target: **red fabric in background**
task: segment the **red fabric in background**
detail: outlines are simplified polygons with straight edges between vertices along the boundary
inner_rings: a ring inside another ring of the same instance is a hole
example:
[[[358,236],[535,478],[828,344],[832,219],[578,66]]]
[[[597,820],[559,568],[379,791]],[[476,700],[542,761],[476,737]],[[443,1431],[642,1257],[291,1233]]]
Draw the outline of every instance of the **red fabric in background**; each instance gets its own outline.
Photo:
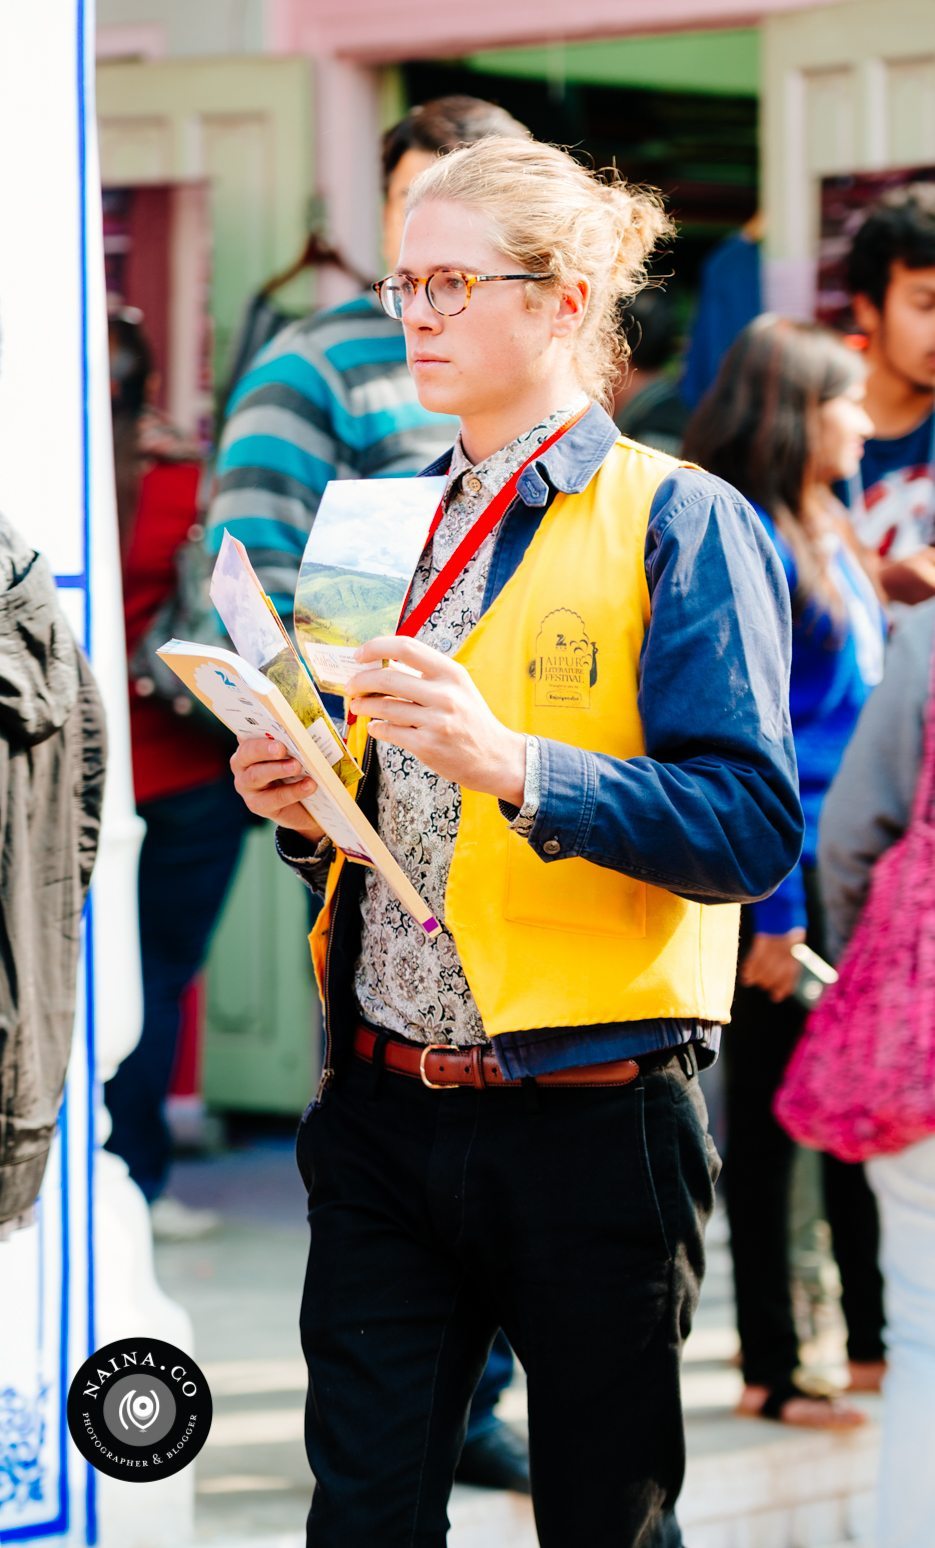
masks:
[[[202,1085],[202,1039],[204,1004],[204,979],[199,976],[188,987],[181,999],[181,1023],[174,1067],[170,1088],[170,1095],[178,1097],[200,1096]]]
[[[170,333],[169,299],[174,293],[171,271],[170,245],[173,219],[174,191],[170,186],[139,186],[129,190],[128,221],[129,246],[126,258],[125,277],[126,299],[142,311],[144,328],[156,362],[165,363],[173,360]],[[160,372],[150,386],[156,404],[163,410],[167,405],[167,380]]]
[[[197,517],[197,497],[201,470],[196,463],[167,462],[154,465],[142,478],[137,516],[124,568],[124,606],[128,656],[132,652],[175,586],[175,554]],[[135,795],[138,804],[193,788],[229,774],[229,757],[234,744],[203,729],[189,718],[176,715],[169,706],[153,697],[142,697],[130,683],[130,733]]]

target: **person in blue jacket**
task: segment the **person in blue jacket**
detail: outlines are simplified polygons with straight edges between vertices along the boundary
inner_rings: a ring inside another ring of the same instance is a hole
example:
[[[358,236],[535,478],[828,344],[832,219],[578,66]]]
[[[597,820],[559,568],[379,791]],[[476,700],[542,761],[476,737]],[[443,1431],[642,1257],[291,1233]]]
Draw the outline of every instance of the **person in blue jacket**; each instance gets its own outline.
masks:
[[[793,617],[790,705],[806,833],[801,860],[770,897],[746,907],[741,932],[739,981],[725,1053],[728,1153],[725,1180],[745,1385],[739,1411],[802,1426],[845,1428],[863,1422],[860,1410],[837,1397],[813,1394],[795,1380],[800,1357],[790,1289],[789,1208],[794,1145],[772,1116],[771,1103],[807,1014],[794,995],[801,969],[792,948],[803,942],[826,956],[816,869],[819,812],[864,703],[882,673],[887,619],[831,484],[856,473],[872,424],[864,409],[865,365],[838,337],[814,325],[765,315],[748,325],[725,356],[719,375],[688,426],[684,453],[736,486],[754,505],[780,556],[789,587]],[[825,1206],[841,1276],[852,1391],[878,1388],[883,1373],[883,1317],[876,1207],[862,1169],[825,1156],[822,1160]]]

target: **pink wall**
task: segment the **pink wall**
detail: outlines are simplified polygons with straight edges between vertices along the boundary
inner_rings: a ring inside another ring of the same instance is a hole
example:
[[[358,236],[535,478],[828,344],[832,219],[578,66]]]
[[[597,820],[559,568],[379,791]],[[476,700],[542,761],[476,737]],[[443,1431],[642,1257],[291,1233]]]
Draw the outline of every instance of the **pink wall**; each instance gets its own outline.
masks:
[[[575,0],[469,0],[459,6],[424,0],[267,0],[267,38],[273,52],[300,52],[370,63],[456,54],[485,48],[538,43],[549,40],[575,40],[682,29],[751,25],[770,14],[814,7],[815,0]]]

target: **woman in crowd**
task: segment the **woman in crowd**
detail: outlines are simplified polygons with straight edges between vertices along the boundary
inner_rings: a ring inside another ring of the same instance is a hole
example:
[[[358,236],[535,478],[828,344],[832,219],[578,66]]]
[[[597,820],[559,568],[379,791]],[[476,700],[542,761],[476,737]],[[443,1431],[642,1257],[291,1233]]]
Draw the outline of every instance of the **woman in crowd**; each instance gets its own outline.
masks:
[[[770,891],[795,861],[802,836],[786,697],[790,607],[780,564],[756,516],[733,490],[656,452],[622,441],[603,407],[616,372],[616,305],[640,287],[646,258],[667,224],[656,198],[593,175],[555,147],[498,138],[456,151],[429,166],[412,185],[398,268],[377,286],[384,309],[401,322],[421,404],[461,421],[455,447],[433,467],[447,482],[398,635],[364,645],[350,690],[351,747],[366,769],[358,800],[443,927],[430,942],[376,873],[344,861],[300,802],[314,788],[278,744],[248,739],[231,759],[237,787],[252,810],[277,821],[280,854],[326,901],[312,938],[328,1039],[321,1090],[299,1127],[298,1162],[309,1193],[311,1246],[300,1327],[310,1376],[305,1438],[316,1485],[308,1526],[309,1545],[443,1548],[448,1498],[472,1390],[500,1325],[527,1369],[532,1490],[540,1543],[678,1548],[674,1506],[685,1468],[678,1357],[697,1300],[716,1163],[696,1072],[713,1057],[734,984],[739,903]]]
[[[806,1015],[793,995],[801,969],[791,949],[803,941],[826,956],[816,873],[817,817],[867,694],[882,674],[886,619],[830,485],[855,473],[872,425],[863,408],[865,365],[839,338],[813,325],[764,316],[748,326],[727,353],[715,383],[690,422],[684,452],[734,485],[755,505],[783,563],[792,604],[793,638],[790,701],[806,833],[801,862],[770,897],[743,910],[739,983],[725,1045],[728,1152],[725,1178],[745,1387],[740,1412],[805,1426],[844,1427],[862,1423],[862,1412],[838,1398],[806,1391],[796,1380],[799,1352],[790,1287],[789,1212],[794,1145],[770,1113],[772,1100]],[[862,1169],[823,1157],[825,1205],[841,1277],[852,1389],[877,1388],[882,1376],[882,1301],[876,1208]]]
[[[150,1205],[155,1234],[170,1238],[197,1236],[215,1224],[211,1212],[192,1210],[165,1192],[172,1153],[165,1109],[180,1031],[182,995],[200,969],[239,854],[239,837],[244,830],[242,805],[231,797],[227,775],[228,744],[221,736],[174,714],[169,705],[130,682],[131,753],[137,807],[146,824],[139,865],[139,913],[144,1016],[140,1040],[104,1087],[113,1128],[105,1146],[122,1157]],[[110,319],[109,334],[114,448],[128,657],[176,585],[176,554],[198,518],[198,490],[201,473],[198,451],[153,404],[154,362],[138,314],[124,313]]]
[[[868,1174],[881,1208],[882,1262],[885,1277],[889,1366],[885,1382],[876,1548],[930,1548],[935,1520],[935,1473],[920,1457],[920,1438],[935,1435],[935,1136],[867,1162]],[[885,676],[865,708],[822,812],[819,853],[829,946],[836,961],[851,936],[865,902],[876,862],[907,830],[922,769],[926,718],[932,715],[931,695],[935,633],[935,602],[925,602],[900,624],[888,655]],[[930,940],[935,919],[930,906],[920,925]]]

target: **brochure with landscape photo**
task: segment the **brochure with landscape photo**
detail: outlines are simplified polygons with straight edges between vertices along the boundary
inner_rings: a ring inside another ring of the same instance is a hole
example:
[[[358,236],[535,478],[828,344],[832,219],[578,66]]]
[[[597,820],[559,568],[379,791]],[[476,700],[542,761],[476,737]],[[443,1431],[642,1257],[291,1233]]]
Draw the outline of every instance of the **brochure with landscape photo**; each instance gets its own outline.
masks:
[[[353,656],[356,647],[375,637],[395,634],[405,599],[445,485],[442,476],[332,481],[326,486],[302,560],[295,598],[295,633],[302,652],[318,685],[325,691],[342,692],[357,666]]]
[[[157,652],[193,694],[238,737],[264,737],[280,742],[318,784],[318,789],[301,803],[349,859],[378,869],[392,891],[430,939],[439,933],[440,925],[394,859],[381,838],[361,812],[338,772],[330,749],[323,748],[320,719],[306,727],[279,688],[263,672],[230,650],[172,639]]]
[[[317,691],[341,693],[358,666],[353,656],[357,646],[379,635],[393,635],[444,487],[444,478],[385,479],[331,482],[326,486],[302,563],[295,599],[296,632],[305,659],[304,663],[253,569],[244,545],[225,531],[210,585],[210,597],[237,651],[173,639],[157,653],[194,695],[238,737],[266,737],[282,742],[319,786],[303,804],[347,858],[378,869],[395,895],[431,939],[441,927],[353,799],[361,773]]]
[[[210,597],[240,657],[278,687],[344,784],[353,791],[361,772],[346,747],[268,596],[263,591],[243,544],[225,531],[210,585]]]

